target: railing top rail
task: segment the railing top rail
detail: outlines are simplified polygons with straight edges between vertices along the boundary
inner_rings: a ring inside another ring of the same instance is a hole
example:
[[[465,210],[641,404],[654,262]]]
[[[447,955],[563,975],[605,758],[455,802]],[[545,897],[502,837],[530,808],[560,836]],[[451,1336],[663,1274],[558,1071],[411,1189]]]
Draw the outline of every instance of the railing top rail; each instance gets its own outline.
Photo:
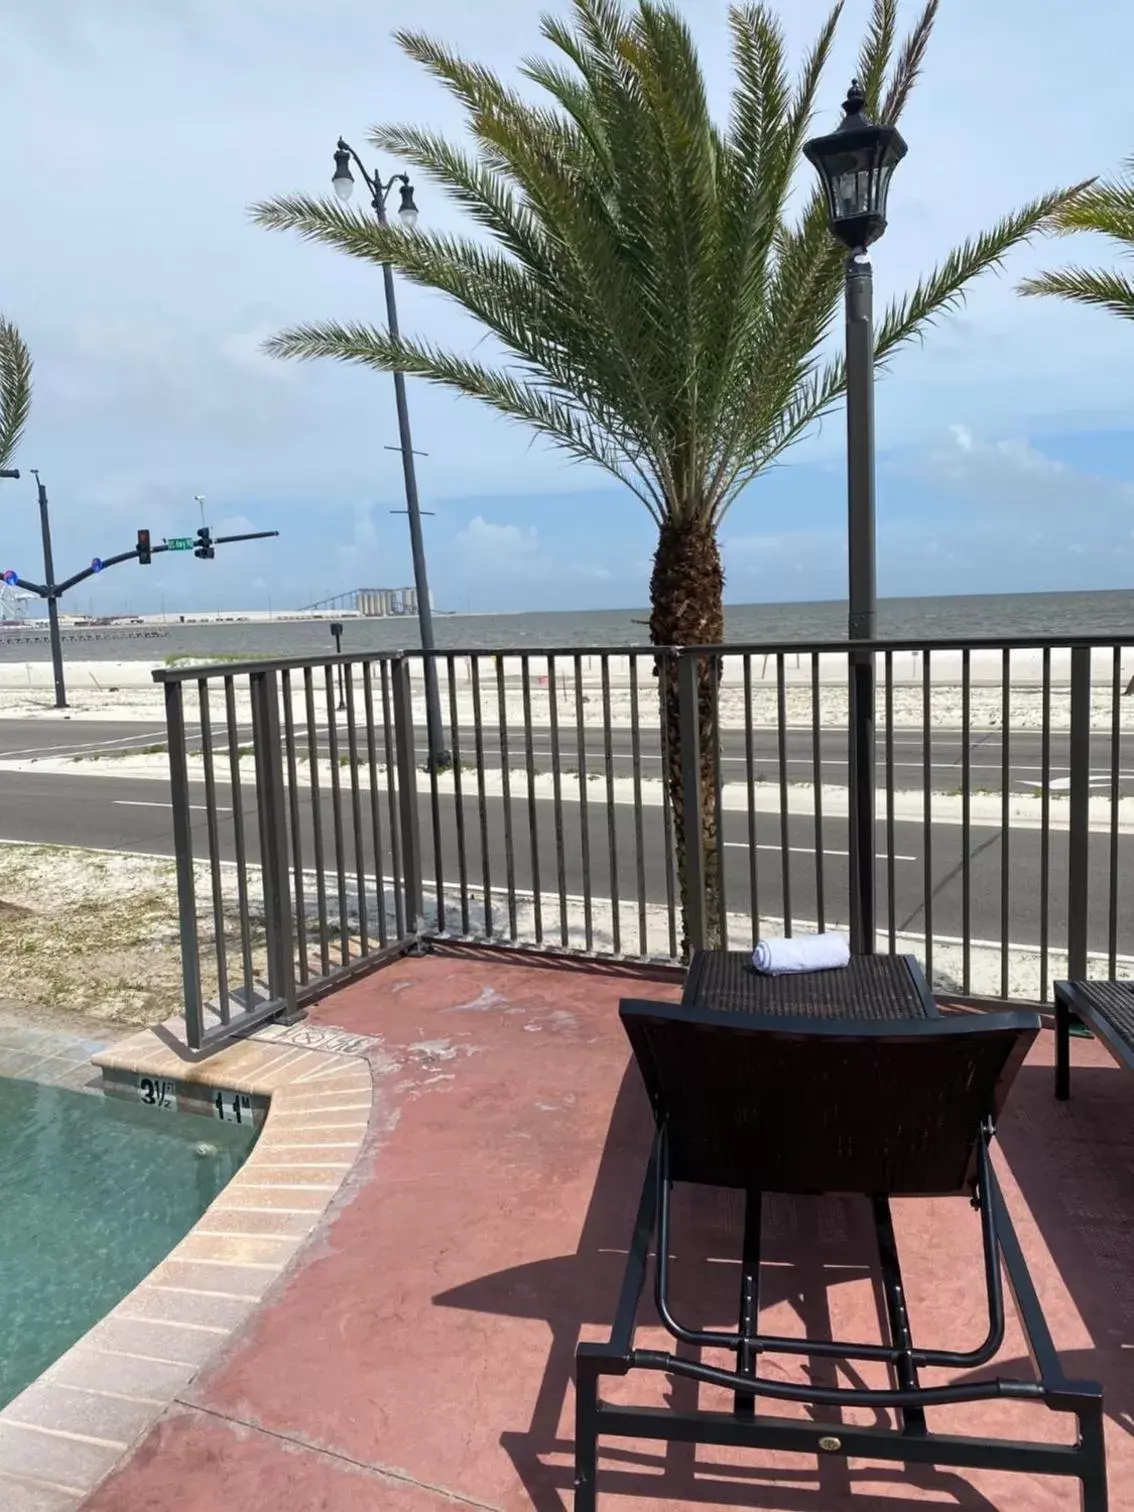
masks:
[[[1128,635],[998,636],[965,638],[947,637],[902,637],[868,641],[828,640],[799,640],[678,647],[658,647],[640,643],[611,646],[534,646],[437,648],[435,658],[474,656],[509,660],[609,656],[697,656],[840,655],[855,650],[879,653],[903,653],[1024,650],[1108,649],[1134,647],[1134,625]],[[351,652],[190,664],[155,668],[151,674],[158,685],[267,672],[423,658],[427,653],[417,648],[392,650],[361,649]]]

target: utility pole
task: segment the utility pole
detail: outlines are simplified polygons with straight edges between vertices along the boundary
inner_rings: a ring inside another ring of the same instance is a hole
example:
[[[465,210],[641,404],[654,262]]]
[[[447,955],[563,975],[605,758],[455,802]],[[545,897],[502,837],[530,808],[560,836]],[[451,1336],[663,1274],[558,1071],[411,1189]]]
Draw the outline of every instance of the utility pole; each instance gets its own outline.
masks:
[[[41,528],[44,566],[44,587],[48,613],[56,708],[63,709],[67,707],[63,657],[59,617],[57,588],[55,578],[47,491],[41,479],[38,469],[30,469],[36,479]]]

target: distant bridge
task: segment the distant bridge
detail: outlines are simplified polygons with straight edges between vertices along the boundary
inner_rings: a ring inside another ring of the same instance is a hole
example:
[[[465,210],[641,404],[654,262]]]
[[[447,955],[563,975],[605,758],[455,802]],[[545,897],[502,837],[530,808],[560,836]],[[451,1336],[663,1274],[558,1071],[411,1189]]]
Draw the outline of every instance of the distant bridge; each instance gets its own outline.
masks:
[[[304,610],[325,610],[352,611],[364,617],[397,617],[417,614],[418,594],[413,586],[388,588],[357,588],[305,606]]]

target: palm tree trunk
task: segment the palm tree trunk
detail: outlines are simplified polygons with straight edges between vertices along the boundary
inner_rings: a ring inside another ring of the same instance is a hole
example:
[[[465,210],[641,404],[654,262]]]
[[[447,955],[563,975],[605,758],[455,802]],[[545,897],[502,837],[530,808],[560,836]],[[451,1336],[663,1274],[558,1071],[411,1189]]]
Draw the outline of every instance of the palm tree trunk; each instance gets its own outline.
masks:
[[[724,636],[723,599],[724,574],[714,528],[701,523],[666,522],[661,527],[651,580],[650,637],[654,645],[685,647],[722,644]],[[699,661],[697,711],[700,759],[700,814],[705,886],[703,945],[720,945],[722,881],[716,806],[717,767],[714,728],[719,659],[706,657]],[[659,668],[660,713],[666,737],[667,780],[674,822],[674,843],[683,918],[682,953],[688,953],[690,924],[683,763],[694,755],[682,746],[676,662],[669,660]]]

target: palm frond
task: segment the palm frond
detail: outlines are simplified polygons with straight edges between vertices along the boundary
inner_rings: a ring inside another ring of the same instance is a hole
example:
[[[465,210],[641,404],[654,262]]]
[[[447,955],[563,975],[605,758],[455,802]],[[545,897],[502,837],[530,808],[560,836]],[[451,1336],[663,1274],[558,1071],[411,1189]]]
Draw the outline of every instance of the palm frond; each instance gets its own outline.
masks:
[[[519,93],[492,71],[413,31],[398,33],[404,50],[447,88],[465,114],[468,148],[413,126],[380,126],[371,140],[440,183],[472,218],[477,236],[385,227],[332,201],[287,196],[254,207],[256,221],[376,263],[450,299],[494,340],[479,362],[424,341],[397,339],[365,326],[315,325],[284,332],[269,348],[282,357],[332,357],[386,371],[399,369],[477,399],[626,482],[658,521],[715,524],[746,484],[837,403],[846,385],[842,362],[825,360],[824,345],[840,308],[844,252],[828,230],[824,200],[813,186],[796,207],[793,192],[843,6],[835,1],[797,72],[790,69],[781,27],[768,4],[737,0],[729,14],[735,79],[727,129],[714,124],[691,32],[674,0],[572,0],[540,26],[552,56],[525,59],[520,76],[539,93]],[[1090,213],[1113,234],[1124,226],[1125,199],[1083,186],[1041,197],[964,243],[885,312],[876,339],[880,363],[960,301],[970,280],[998,267],[1011,249],[1037,232]],[[884,121],[897,121],[923,68],[939,0],[917,0],[912,28],[900,37],[900,0],[874,0],[857,59],[869,103]]]
[[[647,474],[634,478],[627,474],[640,471],[634,464],[632,446],[617,444],[595,421],[575,396],[559,396],[546,385],[523,381],[426,342],[392,338],[375,328],[358,323],[324,322],[292,327],[266,340],[263,350],[270,356],[308,360],[325,357],[386,372],[400,371],[449,388],[486,403],[509,419],[521,421],[581,460],[593,462],[618,478],[637,494],[660,522],[665,502]]]
[[[0,468],[8,466],[19,444],[30,413],[33,365],[29,350],[15,325],[0,315]]]
[[[879,105],[878,120],[890,124],[898,120],[921,73],[938,10],[939,0],[927,0],[925,7],[904,42],[894,69],[892,78]]]
[[[877,332],[875,350],[880,365],[900,345],[923,332],[925,327],[962,302],[967,285],[979,275],[1001,267],[1008,252],[1048,226],[1053,218],[1083,187],[1079,185],[1042,196],[1006,217],[993,228],[967,240],[950,254],[941,267],[920,280],[910,294],[892,304],[887,310]]]
[[[1106,235],[1125,245],[1124,250],[1134,254],[1134,178],[1124,181],[1089,185],[1062,208],[1054,223],[1054,229],[1061,234],[1073,234],[1086,231]]]
[[[1056,296],[1076,303],[1103,308],[1122,318],[1134,320],[1134,280],[1120,273],[1070,268],[1056,272],[1044,273],[1022,281],[1017,291],[1026,296]]]

